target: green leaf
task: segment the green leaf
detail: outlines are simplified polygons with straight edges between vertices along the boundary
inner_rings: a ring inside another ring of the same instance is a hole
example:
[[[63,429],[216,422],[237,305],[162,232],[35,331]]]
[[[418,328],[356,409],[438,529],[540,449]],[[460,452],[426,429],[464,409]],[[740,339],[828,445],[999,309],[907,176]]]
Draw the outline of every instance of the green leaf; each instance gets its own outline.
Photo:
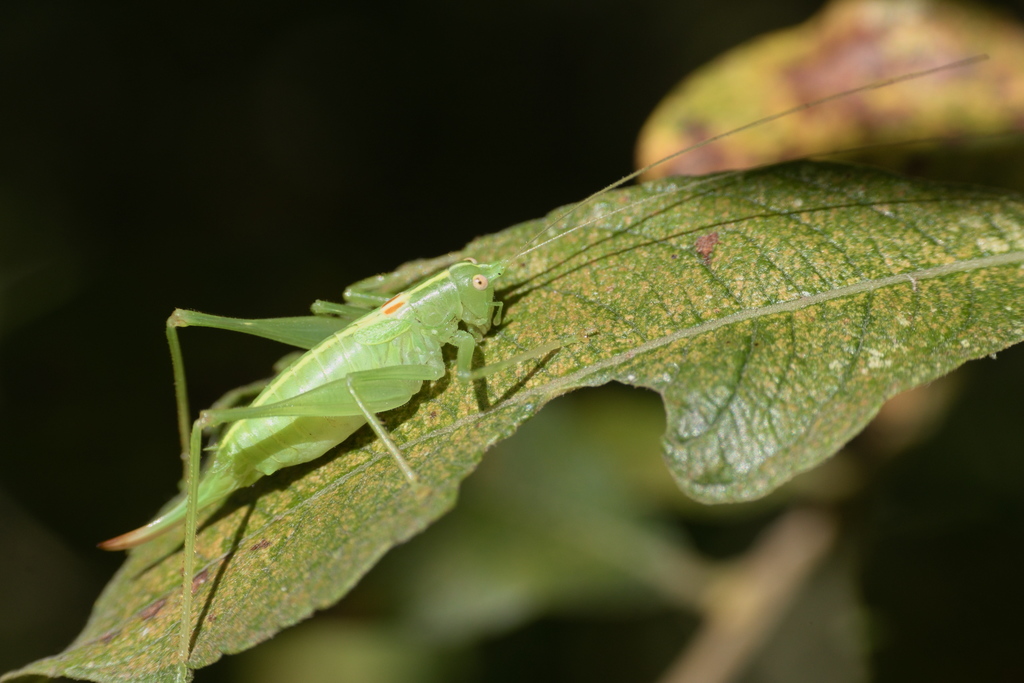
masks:
[[[454,505],[458,484],[476,465],[482,453],[560,393],[614,381],[650,388],[664,396],[668,418],[664,441],[667,463],[684,492],[706,502],[755,499],[832,454],[868,421],[886,398],[1024,339],[1024,201],[1009,193],[910,181],[858,167],[796,163],[749,172],[664,181],[607,194],[568,219],[586,227],[524,256],[514,257],[543,224],[531,222],[473,242],[464,253],[482,260],[514,259],[498,295],[506,304],[506,320],[487,339],[476,362],[496,362],[554,339],[567,343],[538,362],[523,363],[467,387],[448,377],[428,387],[409,404],[381,416],[427,487],[415,493],[368,429],[322,460],[286,470],[234,495],[204,523],[197,544],[196,600],[201,614],[191,664],[197,668],[254,645],[340,599],[387,549],[417,533]],[[8,675],[2,680],[61,675],[98,681],[171,681],[178,633],[180,541],[167,537],[135,549],[103,593],[84,632],[65,652]],[[421,261],[378,281],[384,289],[422,276],[432,265]]]

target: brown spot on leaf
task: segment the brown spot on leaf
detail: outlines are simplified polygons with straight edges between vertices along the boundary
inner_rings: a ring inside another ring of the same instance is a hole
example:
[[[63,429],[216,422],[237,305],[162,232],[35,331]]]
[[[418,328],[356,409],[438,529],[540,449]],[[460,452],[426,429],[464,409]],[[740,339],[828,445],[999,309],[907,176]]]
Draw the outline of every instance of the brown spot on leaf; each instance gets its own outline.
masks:
[[[140,618],[143,620],[151,619],[159,613],[167,602],[166,598],[155,601],[144,608],[139,614]]]
[[[267,539],[263,539],[258,542],[250,547],[250,551],[256,551],[264,549],[270,546],[271,542]]]
[[[209,579],[208,571],[204,569],[198,573],[193,577],[192,584],[192,592],[196,591],[198,587],[207,582]]]
[[[712,232],[697,239],[694,246],[695,250],[702,258],[705,265],[710,266],[711,260],[715,246],[720,242],[718,232]]]

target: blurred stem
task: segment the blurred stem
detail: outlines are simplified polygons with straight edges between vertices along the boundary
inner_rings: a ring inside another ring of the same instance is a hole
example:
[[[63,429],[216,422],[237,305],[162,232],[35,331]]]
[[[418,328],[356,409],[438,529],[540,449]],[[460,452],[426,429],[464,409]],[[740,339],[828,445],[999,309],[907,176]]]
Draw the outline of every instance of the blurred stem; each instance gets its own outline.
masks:
[[[698,633],[660,679],[658,683],[726,683],[739,673],[782,615],[802,584],[827,554],[837,538],[838,524],[832,512],[800,507],[788,512],[765,531],[751,550],[730,571],[723,573],[708,589],[704,606],[704,618]]]

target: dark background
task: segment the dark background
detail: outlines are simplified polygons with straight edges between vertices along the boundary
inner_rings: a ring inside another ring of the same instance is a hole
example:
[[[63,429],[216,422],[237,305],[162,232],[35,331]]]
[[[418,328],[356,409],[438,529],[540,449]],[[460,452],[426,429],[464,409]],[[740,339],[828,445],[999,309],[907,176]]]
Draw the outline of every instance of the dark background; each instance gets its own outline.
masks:
[[[240,317],[300,315],[315,298],[339,300],[346,284],[405,262],[459,248],[468,240],[573,201],[631,171],[633,138],[652,107],[687,72],[747,38],[806,19],[819,2],[624,2],[544,0],[521,2],[346,3],[280,2],[167,4],[36,1],[0,5],[0,426],[3,436],[0,476],[0,670],[61,650],[84,624],[90,604],[121,559],[94,549],[94,543],[146,521],[175,491],[180,472],[164,321],[175,306]],[[226,389],[263,375],[281,350],[273,344],[214,331],[188,330],[183,337],[194,405],[206,405]]]

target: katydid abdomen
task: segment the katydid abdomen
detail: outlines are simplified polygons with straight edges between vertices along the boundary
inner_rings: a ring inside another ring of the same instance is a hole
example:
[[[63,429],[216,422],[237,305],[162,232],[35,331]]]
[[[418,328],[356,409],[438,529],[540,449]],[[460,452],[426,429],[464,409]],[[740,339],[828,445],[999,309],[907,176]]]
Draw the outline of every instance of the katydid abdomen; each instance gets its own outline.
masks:
[[[248,486],[261,476],[271,474],[282,468],[310,461],[338,445],[366,422],[361,415],[328,417],[298,417],[282,416],[243,420],[231,424],[227,429],[208,470],[212,475],[220,460],[238,479],[238,487]],[[442,363],[440,345],[425,349],[425,340],[417,338],[412,328],[387,343],[369,345],[358,342],[350,328],[337,333],[299,358],[274,379],[250,404],[254,407],[280,402],[341,379],[350,373],[398,366]],[[388,385],[395,396],[382,411],[404,405],[421,388],[422,380],[393,380]]]

